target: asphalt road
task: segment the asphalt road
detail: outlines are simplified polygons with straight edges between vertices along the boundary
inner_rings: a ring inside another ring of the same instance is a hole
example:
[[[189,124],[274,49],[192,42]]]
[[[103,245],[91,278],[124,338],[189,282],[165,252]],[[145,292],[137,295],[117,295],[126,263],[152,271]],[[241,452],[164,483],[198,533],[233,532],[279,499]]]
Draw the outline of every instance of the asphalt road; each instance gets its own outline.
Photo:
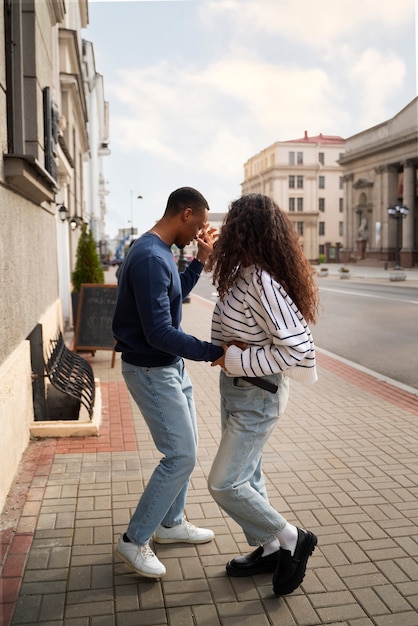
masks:
[[[418,287],[403,287],[393,283],[375,284],[327,279],[326,284],[320,284],[320,299],[321,305],[318,323],[312,329],[316,344],[320,347],[351,361],[418,390]]]
[[[409,286],[405,287],[398,283],[358,280],[352,279],[344,281],[329,277],[319,281],[320,291],[320,315],[317,323],[312,329],[316,345],[321,348],[389,378],[418,390],[418,287]],[[216,291],[209,276],[204,274],[195,288],[194,293],[214,302],[216,298]]]

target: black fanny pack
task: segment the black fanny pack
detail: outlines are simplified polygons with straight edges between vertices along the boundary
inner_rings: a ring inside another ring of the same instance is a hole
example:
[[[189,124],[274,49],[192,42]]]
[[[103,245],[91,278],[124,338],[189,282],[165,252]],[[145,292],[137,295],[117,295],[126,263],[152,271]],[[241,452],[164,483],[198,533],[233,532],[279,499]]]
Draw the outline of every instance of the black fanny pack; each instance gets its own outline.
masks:
[[[276,393],[278,389],[278,385],[274,384],[269,381],[259,377],[246,377],[242,376],[240,377],[235,377],[234,382],[239,379],[244,380],[256,386],[266,390],[272,393]]]

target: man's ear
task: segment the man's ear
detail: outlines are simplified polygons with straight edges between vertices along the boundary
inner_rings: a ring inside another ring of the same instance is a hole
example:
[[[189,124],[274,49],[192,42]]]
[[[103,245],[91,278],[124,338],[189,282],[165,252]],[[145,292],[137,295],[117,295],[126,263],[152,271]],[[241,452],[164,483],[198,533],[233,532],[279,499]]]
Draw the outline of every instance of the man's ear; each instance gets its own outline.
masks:
[[[193,211],[191,208],[187,208],[183,210],[182,216],[184,221],[188,221],[193,215]]]

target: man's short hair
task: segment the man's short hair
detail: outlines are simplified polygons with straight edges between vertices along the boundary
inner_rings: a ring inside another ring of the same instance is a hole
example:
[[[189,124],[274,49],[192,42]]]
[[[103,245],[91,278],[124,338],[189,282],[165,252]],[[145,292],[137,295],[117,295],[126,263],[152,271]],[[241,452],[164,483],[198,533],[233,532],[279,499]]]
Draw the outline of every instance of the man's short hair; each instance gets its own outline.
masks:
[[[194,213],[204,212],[202,211],[210,209],[207,201],[201,193],[192,187],[182,187],[172,192],[168,198],[167,205],[165,211],[165,215],[169,215],[173,216],[180,213],[187,208],[191,208]]]

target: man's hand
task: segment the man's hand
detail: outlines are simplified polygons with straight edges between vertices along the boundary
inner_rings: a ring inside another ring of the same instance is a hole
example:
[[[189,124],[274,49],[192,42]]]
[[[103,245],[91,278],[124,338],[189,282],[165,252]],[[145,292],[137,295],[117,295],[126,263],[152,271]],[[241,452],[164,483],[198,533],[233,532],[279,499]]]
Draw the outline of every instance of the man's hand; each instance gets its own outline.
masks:
[[[227,371],[225,364],[225,360],[226,352],[229,347],[229,346],[234,345],[238,347],[242,350],[245,350],[248,346],[248,344],[244,342],[236,340],[234,340],[234,341],[228,344],[225,343],[221,345],[224,351],[224,354],[215,361],[214,360],[211,364],[211,368],[212,367],[219,365],[226,373]]]
[[[196,258],[202,263],[206,263],[212,252],[214,243],[218,237],[218,232],[216,228],[211,228],[209,223],[206,223],[198,234],[196,238],[198,245],[198,250]]]
[[[229,344],[223,343],[221,347],[224,351],[223,355],[216,360],[211,363],[211,367],[214,367],[218,365],[225,371],[227,371],[225,367],[225,358],[226,352],[229,346]]]

